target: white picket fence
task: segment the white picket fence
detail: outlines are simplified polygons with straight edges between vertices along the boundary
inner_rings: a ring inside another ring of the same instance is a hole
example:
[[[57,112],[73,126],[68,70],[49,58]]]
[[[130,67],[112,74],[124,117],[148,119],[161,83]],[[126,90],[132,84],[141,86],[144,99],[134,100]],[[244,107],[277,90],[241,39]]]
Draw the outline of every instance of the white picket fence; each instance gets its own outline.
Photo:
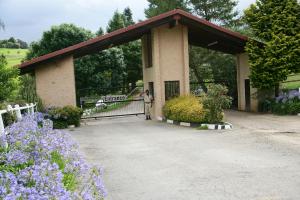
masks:
[[[26,110],[26,113],[30,114],[34,114],[35,112],[36,104],[30,103],[32,104],[26,104],[26,106],[20,107],[19,105],[15,105],[13,108],[11,105],[8,105],[6,110],[0,110],[0,135],[4,134],[5,132],[5,128],[2,115],[6,113],[11,112],[15,113],[16,115],[17,120],[21,120],[22,118],[21,110]]]

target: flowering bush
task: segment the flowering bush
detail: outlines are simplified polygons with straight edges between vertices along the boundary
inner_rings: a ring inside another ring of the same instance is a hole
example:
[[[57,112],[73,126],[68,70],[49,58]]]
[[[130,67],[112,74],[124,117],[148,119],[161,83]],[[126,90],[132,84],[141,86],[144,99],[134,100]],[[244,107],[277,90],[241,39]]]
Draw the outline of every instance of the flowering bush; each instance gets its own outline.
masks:
[[[47,116],[53,121],[54,128],[57,129],[62,129],[66,128],[70,125],[75,125],[76,127],[80,126],[80,120],[83,113],[82,109],[72,106],[67,106],[60,108],[52,107],[54,108],[49,108],[47,112]]]
[[[49,121],[43,121],[43,116],[39,114],[27,116],[20,121],[12,125],[6,129],[8,134],[0,136],[0,199],[8,200],[15,199],[88,199],[103,199],[106,195],[101,176],[101,169],[87,165],[77,151],[78,147],[76,143],[72,141],[69,134],[57,130],[53,130]]]
[[[206,110],[203,108],[203,104],[201,103],[199,98],[191,95],[189,96],[181,96],[167,101],[163,109],[163,112],[166,118],[177,121],[183,122],[200,123],[204,121],[204,118],[206,114]]]
[[[284,115],[295,115],[299,113],[300,113],[300,92],[296,90],[292,90],[290,91],[281,93],[279,96],[274,99],[267,99],[260,103],[260,110],[264,112],[271,112],[275,114]]]

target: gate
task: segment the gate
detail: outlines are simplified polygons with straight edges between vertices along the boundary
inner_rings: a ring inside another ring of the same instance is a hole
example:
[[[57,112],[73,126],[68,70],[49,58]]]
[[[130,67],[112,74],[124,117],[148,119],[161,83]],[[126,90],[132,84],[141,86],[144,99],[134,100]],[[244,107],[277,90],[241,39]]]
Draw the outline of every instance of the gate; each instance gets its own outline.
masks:
[[[143,87],[138,87],[133,90],[127,94],[121,94],[126,93],[124,89],[121,89],[117,92],[111,94],[107,93],[102,95],[95,95],[92,97],[80,97],[80,103],[81,107],[84,111],[82,119],[91,119],[89,118],[95,119],[109,117],[114,117],[134,115],[141,115],[145,114],[144,101],[142,96],[140,95],[143,91]]]

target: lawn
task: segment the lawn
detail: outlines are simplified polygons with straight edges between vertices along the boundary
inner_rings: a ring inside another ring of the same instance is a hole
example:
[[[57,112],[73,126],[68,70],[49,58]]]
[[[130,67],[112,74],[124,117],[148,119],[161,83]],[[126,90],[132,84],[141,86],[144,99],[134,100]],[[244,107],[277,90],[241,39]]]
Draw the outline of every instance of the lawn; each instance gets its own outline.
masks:
[[[25,58],[26,54],[29,51],[26,49],[12,49],[4,48],[0,48],[0,54],[3,54],[6,58],[9,66],[14,66],[20,64],[23,58]]]
[[[295,74],[297,75],[291,75],[282,85],[283,88],[286,89],[296,89],[300,88],[300,74]]]

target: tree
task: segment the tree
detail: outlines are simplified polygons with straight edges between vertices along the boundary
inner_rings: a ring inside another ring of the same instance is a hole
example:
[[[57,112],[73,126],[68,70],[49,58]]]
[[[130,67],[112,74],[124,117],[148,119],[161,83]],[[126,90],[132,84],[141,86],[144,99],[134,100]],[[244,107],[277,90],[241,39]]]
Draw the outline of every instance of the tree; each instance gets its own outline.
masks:
[[[192,5],[193,9],[192,9],[194,13],[201,17],[202,17],[208,21],[210,21],[218,24],[224,26],[231,27],[235,25],[239,20],[237,16],[238,16],[239,12],[235,9],[238,3],[238,1],[234,0],[189,0]]]
[[[134,41],[126,44],[121,45],[119,48],[121,48],[124,55],[124,62],[126,66],[125,69],[126,74],[126,78],[123,85],[124,87],[128,87],[130,83],[132,89],[136,88],[136,82],[141,79],[142,79],[142,72],[141,49],[141,45],[140,41]],[[117,11],[115,12],[113,17],[112,18],[109,22],[107,29],[107,32],[109,32],[123,28],[130,25],[134,24],[134,22],[130,8],[125,8],[125,9],[122,14]]]
[[[252,82],[253,87],[263,90],[277,88],[280,82],[285,81],[290,74],[300,72],[300,4],[295,0],[257,0],[256,4],[252,4],[245,12],[245,20],[254,33],[256,40],[249,41],[247,45],[246,50],[249,55],[249,59],[251,71],[250,77]]]
[[[124,9],[123,16],[124,23],[125,27],[132,25],[135,23],[133,19],[133,15],[131,9],[128,7]]]
[[[70,46],[74,45],[92,38],[94,35],[89,31],[85,29],[78,27],[73,24],[62,24],[58,26],[53,26],[49,31],[45,31],[43,34],[42,38],[40,41],[31,43],[28,54],[27,53],[26,59],[30,59],[56,51]]]
[[[19,82],[19,72],[18,68],[14,67],[9,67],[7,66],[7,62],[4,56],[2,55],[0,55],[0,102],[2,102],[8,100],[13,97],[17,95]]]
[[[101,36],[104,35],[104,31],[102,27],[100,27],[98,31],[96,33],[97,36]]]
[[[145,8],[145,14],[147,18],[150,18],[158,15],[165,12],[178,8],[188,11],[189,10],[188,5],[188,0],[148,0],[149,4],[149,6],[146,10]]]
[[[111,20],[108,23],[107,29],[107,33],[109,33],[114,31],[125,27],[124,19],[124,15],[123,14],[118,12],[118,11],[119,10],[115,11],[113,16]]]
[[[19,39],[16,39],[12,37],[7,40],[0,40],[0,48],[18,48],[27,49],[28,47],[27,43]]]
[[[189,51],[190,57],[190,66],[192,74],[192,78],[196,79],[203,89],[206,90],[208,85],[203,82],[210,81],[214,81],[217,83],[225,85],[229,88],[229,93],[235,100],[234,105],[236,102],[237,97],[236,82],[236,64],[234,56],[210,50],[205,48],[199,47],[191,46]],[[189,0],[192,8],[192,12],[207,20],[219,24],[217,25],[225,26],[228,28],[238,28],[240,24],[238,13],[235,9],[238,1],[232,0]]]

